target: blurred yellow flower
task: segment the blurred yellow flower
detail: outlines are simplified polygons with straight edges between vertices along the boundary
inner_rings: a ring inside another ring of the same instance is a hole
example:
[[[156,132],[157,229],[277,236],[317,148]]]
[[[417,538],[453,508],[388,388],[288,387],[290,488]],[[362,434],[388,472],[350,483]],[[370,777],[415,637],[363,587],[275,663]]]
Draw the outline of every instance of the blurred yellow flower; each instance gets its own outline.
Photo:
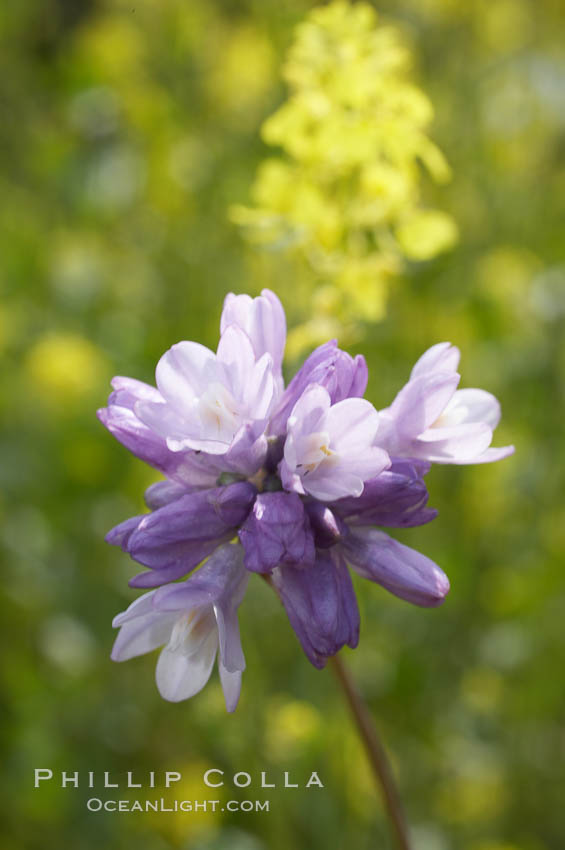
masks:
[[[335,0],[328,5],[314,9],[298,28],[282,73],[289,87],[289,99],[262,125],[262,136],[269,145],[281,147],[283,155],[262,162],[252,189],[253,207],[234,206],[230,218],[244,229],[251,242],[289,253],[310,271],[309,284],[300,288],[296,311],[311,312],[313,287],[324,286],[323,304],[317,304],[317,315],[355,326],[358,321],[377,321],[384,316],[390,280],[402,270],[405,260],[428,260],[456,242],[457,228],[448,214],[423,208],[420,199],[421,166],[438,183],[450,179],[450,169],[442,153],[425,133],[434,113],[429,99],[408,79],[411,57],[396,28],[377,24],[377,14],[369,4]],[[323,338],[311,321],[299,326],[290,341],[293,354]]]
[[[106,361],[101,351],[91,342],[75,334],[62,332],[49,334],[40,338],[29,351],[25,366],[28,377],[38,393],[46,400],[62,411],[67,403],[76,403],[98,391],[107,379]]]
[[[261,30],[247,24],[238,27],[230,26],[218,35],[217,51],[214,56],[214,64],[207,77],[207,87],[213,103],[233,115],[243,118],[249,115],[254,116],[258,106],[262,104],[266,94],[270,89],[273,81],[275,61],[273,47]]]
[[[314,740],[322,727],[322,719],[317,710],[308,703],[299,701],[288,701],[281,704],[275,700],[270,708],[267,732],[267,749],[274,759],[283,760],[297,754],[303,747]]]
[[[214,788],[213,798],[220,803],[203,811],[202,805],[190,811],[184,811],[180,808],[176,811],[169,811],[165,817],[162,812],[147,811],[135,816],[140,821],[142,831],[146,836],[148,828],[161,835],[175,847],[186,847],[188,842],[197,839],[204,839],[214,835],[218,829],[223,818],[222,812],[225,795],[223,788]],[[177,768],[183,779],[166,788],[164,784],[155,788],[153,792],[147,792],[144,796],[151,800],[163,799],[171,809],[175,801],[187,801],[193,803],[206,799],[203,777],[210,764],[196,759]]]

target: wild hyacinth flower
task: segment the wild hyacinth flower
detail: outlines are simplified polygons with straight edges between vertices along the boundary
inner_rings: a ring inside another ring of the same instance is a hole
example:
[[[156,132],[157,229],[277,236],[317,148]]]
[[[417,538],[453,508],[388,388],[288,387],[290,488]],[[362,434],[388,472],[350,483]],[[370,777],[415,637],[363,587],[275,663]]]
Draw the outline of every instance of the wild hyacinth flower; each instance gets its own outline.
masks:
[[[284,310],[277,297],[266,289],[259,297],[227,295],[222,315],[220,340],[216,354],[196,343],[180,342],[160,359],[156,373],[157,389],[129,378],[115,378],[107,407],[98,412],[102,422],[129,450],[166,476],[145,492],[150,513],[125,520],[106,536],[148,570],[130,580],[133,587],[158,588],[141,597],[113,621],[120,631],[111,657],[120,661],[165,645],[157,666],[157,686],[166,700],[182,700],[198,692],[209,678],[218,647],[220,675],[229,712],[236,708],[244,663],[236,617],[250,574],[260,573],[275,588],[308,659],[319,669],[345,645],[356,647],[361,622],[349,568],[412,604],[431,608],[441,604],[449,590],[448,578],[432,560],[388,536],[382,529],[418,526],[435,519],[424,480],[432,462],[468,463],[498,460],[514,450],[488,448],[500,414],[497,400],[482,390],[457,390],[459,352],[446,342],[432,347],[418,360],[409,381],[389,407],[379,413],[363,395],[368,381],[364,357],[352,358],[333,341],[316,348],[285,389],[281,369],[286,333]]]

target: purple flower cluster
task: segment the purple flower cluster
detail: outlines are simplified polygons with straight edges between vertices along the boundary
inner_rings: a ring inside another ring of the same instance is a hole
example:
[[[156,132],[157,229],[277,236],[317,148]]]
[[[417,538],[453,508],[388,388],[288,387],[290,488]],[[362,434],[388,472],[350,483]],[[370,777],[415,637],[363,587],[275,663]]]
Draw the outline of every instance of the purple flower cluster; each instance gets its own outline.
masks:
[[[431,608],[442,603],[450,586],[443,571],[427,557],[400,543],[380,529],[419,526],[435,518],[436,511],[427,507],[428,493],[423,479],[432,463],[484,463],[511,455],[513,447],[489,448],[501,412],[496,398],[481,389],[457,390],[459,351],[448,343],[437,344],[424,353],[390,407],[378,412],[363,396],[367,383],[367,367],[363,356],[351,357],[332,341],[315,349],[285,389],[281,370],[287,330],[284,311],[276,295],[265,289],[259,297],[228,294],[223,307],[220,341],[216,353],[195,342],[180,342],[164,354],[156,367],[156,388],[129,378],[115,377],[107,407],[97,412],[101,421],[125,447],[166,476],[144,494],[150,513],[125,520],[106,536],[146,569],[130,581],[132,587],[152,588],[113,620],[120,629],[111,657],[119,662],[163,646],[155,672],[159,691],[166,700],[179,701],[198,693],[209,679],[216,655],[228,712],[237,706],[245,663],[236,616],[252,572],[264,575],[275,588],[307,657],[318,669],[345,645],[358,645],[360,619],[349,568],[410,603]]]

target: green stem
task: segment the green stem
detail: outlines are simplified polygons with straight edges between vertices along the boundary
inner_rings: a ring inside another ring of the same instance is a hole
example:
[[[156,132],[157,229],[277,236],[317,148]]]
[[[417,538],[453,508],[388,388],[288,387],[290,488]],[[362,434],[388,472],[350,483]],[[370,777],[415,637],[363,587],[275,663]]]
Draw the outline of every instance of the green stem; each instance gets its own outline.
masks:
[[[386,752],[379,738],[369,710],[358,690],[347,667],[344,663],[339,654],[328,659],[341,686],[355,722],[370,763],[395,837],[400,850],[411,850],[408,828],[401,800]]]

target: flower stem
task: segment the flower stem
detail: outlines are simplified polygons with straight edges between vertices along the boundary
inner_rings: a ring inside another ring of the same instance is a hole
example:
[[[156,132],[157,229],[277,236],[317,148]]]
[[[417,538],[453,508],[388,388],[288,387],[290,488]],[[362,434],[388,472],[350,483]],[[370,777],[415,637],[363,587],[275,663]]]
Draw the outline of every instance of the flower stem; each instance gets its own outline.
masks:
[[[369,710],[358,690],[348,669],[338,653],[329,659],[336,677],[342,688],[370,762],[376,782],[382,797],[392,830],[400,850],[411,850],[408,827],[405,817],[401,800],[387,755],[378,735]]]

